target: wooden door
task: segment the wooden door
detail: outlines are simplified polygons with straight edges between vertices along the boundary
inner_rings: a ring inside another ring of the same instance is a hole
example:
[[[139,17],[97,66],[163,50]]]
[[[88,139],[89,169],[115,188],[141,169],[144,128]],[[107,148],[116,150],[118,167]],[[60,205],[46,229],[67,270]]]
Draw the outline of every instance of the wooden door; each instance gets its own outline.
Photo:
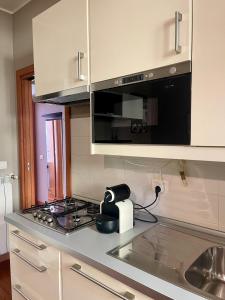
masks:
[[[34,126],[34,110],[35,108],[32,99],[32,81],[34,73],[33,66],[17,71],[17,89],[18,111],[19,140],[19,144],[20,178],[20,186],[21,208],[27,208],[35,204],[36,195],[35,180],[35,149]]]
[[[33,36],[34,58],[35,71],[36,93],[37,96],[50,93],[83,86],[88,84],[89,80],[89,70],[88,63],[89,59],[88,46],[88,18],[87,20],[88,9],[87,0],[62,0],[33,19]],[[81,73],[83,76],[83,80],[78,79],[78,69],[79,65],[78,56],[79,51],[84,53],[84,57],[80,59]]]
[[[48,200],[53,201],[57,199],[61,199],[64,197],[63,190],[63,152],[62,147],[63,149],[62,140],[62,120],[61,119],[57,120],[46,120],[46,138],[47,160],[48,182]]]
[[[192,8],[191,0],[116,0],[90,0],[90,28],[91,82],[96,82],[151,69],[177,63],[191,59]],[[180,53],[175,52],[175,11],[182,13],[182,20],[179,24],[180,28],[180,41],[178,41],[182,48]]]
[[[34,68],[33,65],[17,71],[16,75],[17,79],[17,84],[18,124],[19,130],[18,135],[19,157],[19,166],[20,204],[21,209],[28,208],[36,204],[36,183],[38,179],[36,172],[36,155],[35,122],[35,105],[32,100],[32,80],[34,76]],[[66,157],[65,168],[65,172],[59,174],[57,177],[57,188],[56,193],[60,198],[62,195],[62,185],[60,183],[64,174],[65,173],[66,178],[64,178],[66,186],[66,195],[71,197],[71,154],[70,109],[69,107],[65,107],[65,116],[64,120],[65,136],[63,140],[65,143],[65,153]],[[58,145],[57,158],[57,165],[58,169],[62,168],[61,166],[63,163],[60,150],[61,149]],[[62,133],[59,129],[62,125],[56,127],[56,131],[55,135],[60,137],[56,140],[60,143],[62,142]]]

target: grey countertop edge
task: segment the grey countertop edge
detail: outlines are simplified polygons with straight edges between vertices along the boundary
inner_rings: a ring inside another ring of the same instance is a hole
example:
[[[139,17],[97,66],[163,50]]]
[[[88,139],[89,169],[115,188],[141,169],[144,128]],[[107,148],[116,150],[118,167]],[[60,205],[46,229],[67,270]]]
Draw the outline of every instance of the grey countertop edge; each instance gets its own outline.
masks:
[[[101,234],[90,227],[86,227],[75,232],[67,236],[56,232],[45,227],[34,223],[15,213],[11,213],[5,217],[5,221],[10,224],[15,226],[20,229],[57,248],[73,256],[90,263],[101,270],[107,269],[122,275],[123,276],[144,287],[151,292],[147,294],[153,296],[152,291],[158,293],[175,300],[202,300],[206,298],[191,292],[136,268],[108,255],[105,253],[120,245],[125,244],[131,240],[134,237],[152,227],[153,225],[147,223],[137,222],[134,228],[123,234],[114,233],[109,235]]]

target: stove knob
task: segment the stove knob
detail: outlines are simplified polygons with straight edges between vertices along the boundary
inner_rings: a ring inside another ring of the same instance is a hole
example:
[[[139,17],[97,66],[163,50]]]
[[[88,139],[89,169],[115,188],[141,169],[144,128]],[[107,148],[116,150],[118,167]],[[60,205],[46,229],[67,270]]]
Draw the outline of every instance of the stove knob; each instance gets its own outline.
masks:
[[[46,215],[43,215],[42,218],[43,221],[46,221],[47,217]]]
[[[52,217],[48,217],[47,220],[48,223],[52,223],[53,222],[53,218]]]
[[[41,219],[42,218],[42,214],[40,213],[37,214],[38,219]]]
[[[35,210],[33,213],[33,217],[36,218],[37,216],[37,212]]]
[[[74,221],[75,223],[79,223],[80,221],[80,217],[79,219],[78,217],[74,219]]]

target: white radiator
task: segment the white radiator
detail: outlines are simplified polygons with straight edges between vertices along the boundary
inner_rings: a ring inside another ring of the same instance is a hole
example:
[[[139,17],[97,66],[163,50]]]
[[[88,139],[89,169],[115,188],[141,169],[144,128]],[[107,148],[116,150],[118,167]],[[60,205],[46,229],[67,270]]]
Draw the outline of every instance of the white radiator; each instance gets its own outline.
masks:
[[[7,228],[7,226],[4,220],[4,216],[7,214],[12,212],[13,210],[12,190],[12,186],[9,175],[4,177],[0,177],[0,255],[2,255],[8,252]]]

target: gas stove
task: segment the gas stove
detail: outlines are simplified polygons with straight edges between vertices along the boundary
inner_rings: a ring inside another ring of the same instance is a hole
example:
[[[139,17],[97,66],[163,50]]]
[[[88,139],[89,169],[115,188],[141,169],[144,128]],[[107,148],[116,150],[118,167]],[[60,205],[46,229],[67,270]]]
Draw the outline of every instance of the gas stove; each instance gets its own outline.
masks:
[[[42,205],[33,206],[18,213],[18,214],[31,221],[38,224],[51,229],[60,233],[68,235],[74,231],[80,229],[81,227],[88,226],[94,224],[96,215],[99,213],[99,205],[92,202],[87,202],[86,200],[75,197],[67,197],[64,199],[55,201],[50,203],[46,202]]]

